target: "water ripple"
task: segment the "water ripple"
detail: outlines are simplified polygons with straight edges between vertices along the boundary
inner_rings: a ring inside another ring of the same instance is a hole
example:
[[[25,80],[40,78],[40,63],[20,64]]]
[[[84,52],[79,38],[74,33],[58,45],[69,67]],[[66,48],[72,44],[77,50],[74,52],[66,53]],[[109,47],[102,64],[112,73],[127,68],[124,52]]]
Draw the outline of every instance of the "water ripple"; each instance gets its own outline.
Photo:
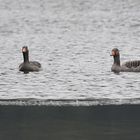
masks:
[[[120,49],[122,61],[134,59],[139,59],[139,45],[140,43],[139,38],[140,34],[139,21],[140,17],[139,10],[139,1],[103,0],[90,0],[84,1],[74,0],[58,0],[60,1],[51,0],[42,1],[36,0],[37,1],[29,0],[28,2],[15,0],[12,4],[9,0],[5,1],[1,0],[0,9],[0,16],[1,20],[0,25],[0,41],[1,57],[0,62],[1,66],[0,70],[0,94],[1,104],[38,104],[59,104],[85,105],[116,104],[132,104],[139,103],[140,94],[140,77],[138,73],[121,73],[117,75],[112,73],[110,69],[113,61],[109,54],[113,47],[117,47]],[[30,54],[30,60],[36,60],[42,63],[43,70],[37,73],[22,74],[24,73],[18,71],[18,66],[22,61],[21,47],[24,45],[29,46]],[[28,98],[25,100],[17,100],[17,98],[22,99]],[[7,99],[14,99],[17,101],[11,100]]]

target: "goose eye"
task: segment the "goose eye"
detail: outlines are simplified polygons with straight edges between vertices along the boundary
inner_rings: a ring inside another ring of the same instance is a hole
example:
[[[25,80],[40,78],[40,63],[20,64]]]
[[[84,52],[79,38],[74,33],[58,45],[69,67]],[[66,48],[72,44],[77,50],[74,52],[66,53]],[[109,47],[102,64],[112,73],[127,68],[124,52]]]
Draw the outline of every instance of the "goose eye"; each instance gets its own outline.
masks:
[[[116,55],[119,55],[119,51],[116,51]]]

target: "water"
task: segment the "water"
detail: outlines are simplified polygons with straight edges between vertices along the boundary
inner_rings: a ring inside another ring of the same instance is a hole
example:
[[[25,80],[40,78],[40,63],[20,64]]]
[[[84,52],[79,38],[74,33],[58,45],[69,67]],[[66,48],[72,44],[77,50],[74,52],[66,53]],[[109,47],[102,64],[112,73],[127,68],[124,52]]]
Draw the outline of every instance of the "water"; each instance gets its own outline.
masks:
[[[63,100],[65,104],[81,105],[110,104],[139,104],[140,94],[140,77],[139,73],[125,73],[115,74],[110,71],[114,59],[110,55],[112,48],[119,47],[122,61],[140,58],[140,52],[139,48],[140,40],[140,4],[139,0],[97,0],[47,0],[17,0],[13,1],[9,0],[0,0],[0,47],[1,53],[0,66],[0,94],[1,104],[33,104],[38,104],[55,104],[55,103],[63,105]],[[26,74],[18,71],[18,66],[23,60],[21,52],[21,47],[25,45],[29,46],[30,56],[30,60],[34,60],[39,61],[42,65],[43,71]]]
[[[57,139],[66,140],[103,140],[101,139],[108,140],[130,140],[134,139],[135,140],[139,140],[140,134],[139,135],[140,129],[140,119],[139,121],[140,115],[140,105],[121,105],[116,106],[112,105],[107,106],[80,106],[76,107],[70,106],[16,106],[0,106],[0,139],[9,140],[13,140],[17,139],[24,140],[39,140],[37,139],[46,140],[46,139],[53,140],[59,140]]]

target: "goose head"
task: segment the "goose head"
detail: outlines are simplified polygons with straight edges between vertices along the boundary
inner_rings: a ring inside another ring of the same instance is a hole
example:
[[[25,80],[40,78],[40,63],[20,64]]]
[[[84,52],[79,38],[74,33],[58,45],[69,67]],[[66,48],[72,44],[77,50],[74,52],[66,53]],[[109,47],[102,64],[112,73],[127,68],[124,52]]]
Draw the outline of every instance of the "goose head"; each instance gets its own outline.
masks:
[[[112,50],[111,56],[113,56],[114,60],[114,64],[117,65],[121,66],[120,65],[120,56],[119,49],[115,48],[113,49]]]
[[[29,62],[29,51],[27,46],[23,46],[22,49],[23,56],[24,62]]]

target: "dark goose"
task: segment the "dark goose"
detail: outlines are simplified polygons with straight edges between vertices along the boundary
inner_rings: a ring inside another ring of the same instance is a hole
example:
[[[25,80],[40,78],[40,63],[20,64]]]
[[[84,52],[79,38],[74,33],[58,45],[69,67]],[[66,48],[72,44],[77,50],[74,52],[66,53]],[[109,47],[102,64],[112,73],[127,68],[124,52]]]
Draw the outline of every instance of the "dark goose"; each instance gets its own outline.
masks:
[[[124,63],[121,65],[120,62],[120,54],[118,49],[116,48],[115,47],[112,51],[111,57],[112,55],[114,58],[114,62],[111,69],[113,72],[140,72],[140,60],[128,61]]]
[[[28,47],[24,46],[22,49],[23,56],[24,62],[19,65],[19,71],[27,72],[28,74],[28,72],[37,71],[41,70],[41,64],[39,62],[35,61],[29,61],[29,52]]]

